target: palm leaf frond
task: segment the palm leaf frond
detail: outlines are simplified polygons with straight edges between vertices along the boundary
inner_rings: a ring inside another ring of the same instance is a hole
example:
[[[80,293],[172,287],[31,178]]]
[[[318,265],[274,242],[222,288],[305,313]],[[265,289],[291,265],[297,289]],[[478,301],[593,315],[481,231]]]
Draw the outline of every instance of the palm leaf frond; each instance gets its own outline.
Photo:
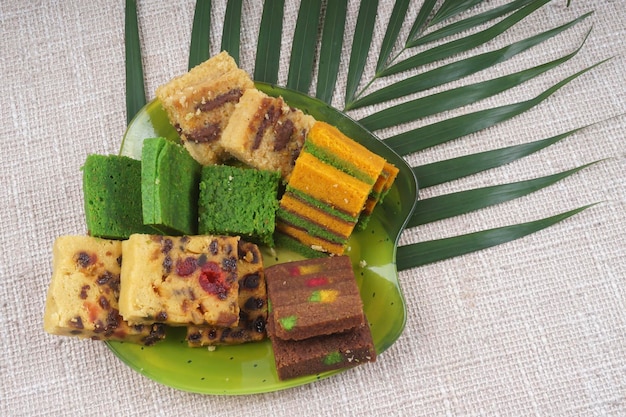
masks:
[[[371,44],[377,12],[378,4],[378,0],[363,0],[360,5],[358,16],[354,32],[347,77],[345,97],[345,102],[348,103],[352,101],[360,84]]]
[[[211,14],[211,0],[197,0],[194,15],[192,31],[188,64],[188,69],[191,69],[209,58],[210,50],[210,36]]]
[[[284,0],[265,0],[258,37],[257,50],[254,71],[254,80],[275,84],[277,82],[280,64],[280,49],[275,46],[280,44],[282,34],[284,10]]]
[[[344,110],[350,110],[387,101],[423,91],[454,81],[489,68],[531,48],[557,35],[581,22],[592,14],[588,13],[560,26],[506,46],[497,50],[474,56],[435,68],[426,72],[411,76],[370,93],[347,104]],[[583,46],[583,41],[577,51]]]
[[[425,0],[412,23],[405,21],[410,1],[396,0],[379,51],[370,51],[377,24],[378,0],[361,0],[355,26],[350,39],[350,52],[345,86],[344,111],[380,104],[434,88],[490,68],[548,40],[577,25],[592,14],[587,13],[561,25],[489,52],[471,55],[471,50],[493,40],[546,4],[551,0],[516,0],[472,15],[472,10],[482,0]],[[346,1],[325,2],[313,0],[301,3],[294,33],[286,87],[308,94],[312,89],[322,101],[330,102],[335,89],[346,24]],[[369,130],[393,127],[438,113],[467,106],[520,85],[572,59],[584,45],[586,37],[575,50],[555,60],[511,74],[408,101],[375,113],[370,111],[359,121]],[[385,143],[401,155],[406,155],[462,137],[518,116],[539,105],[566,84],[602,63],[603,61],[565,78],[531,99],[461,115],[385,138]],[[585,206],[544,219],[442,239],[402,246],[397,249],[397,269],[402,270],[454,257],[511,241],[543,229],[577,214],[591,206]],[[408,228],[448,218],[514,199],[555,183],[583,169],[585,165],[567,171],[535,179],[449,194],[418,202],[417,210],[408,223]],[[549,138],[413,167],[422,188],[440,184],[513,162],[554,144],[580,130],[576,129]],[[281,40],[284,0],[266,0],[263,7],[254,72],[254,80],[277,83],[281,52],[277,47]],[[376,79],[417,69],[417,73],[373,91],[368,91]],[[370,55],[377,59],[373,79],[362,80]],[[438,63],[469,52],[469,57],[421,72],[424,66]],[[237,34],[231,24],[232,33],[225,30],[222,45],[230,44]],[[319,47],[317,84],[313,86],[314,62]],[[403,43],[399,37],[404,24],[412,25]],[[229,2],[229,9],[240,10],[241,1]],[[192,39],[197,39],[195,18]],[[392,56],[397,44],[402,45],[399,52]],[[414,52],[416,46],[433,46]],[[473,34],[462,36],[463,31],[475,30]],[[461,38],[446,42],[451,35]],[[484,30],[479,26],[492,24]]]
[[[313,75],[313,63],[318,36],[318,25],[320,20],[321,4],[321,0],[309,0],[301,3],[298,15],[293,41],[287,84],[288,88],[308,94]]]
[[[404,270],[448,259],[513,241],[544,229],[581,212],[595,204],[591,204],[549,217],[529,222],[481,231],[463,235],[406,245],[398,247],[396,256],[398,270]]]
[[[240,52],[240,36],[241,28],[242,6],[242,0],[229,0],[226,8],[221,46],[221,51],[227,51],[233,58],[237,64],[239,64]]]
[[[453,193],[421,200],[417,204],[414,212],[406,227],[414,227],[428,223],[453,217],[512,200],[529,194],[551,185],[593,164],[591,163],[567,171],[529,180],[475,189]]]
[[[126,82],[126,102],[127,124],[131,121],[140,109],[146,105],[146,99],[142,59],[137,16],[137,9],[135,0],[126,0],[125,11],[125,36]]]
[[[316,94],[316,97],[325,102],[329,103],[332,99],[336,84],[339,69],[346,21],[347,5],[347,0],[335,0],[337,1],[328,2],[323,25],[323,31],[321,40],[319,66]]]
[[[605,61],[584,69],[562,80],[533,98],[525,101],[479,111],[455,117],[396,135],[386,140],[387,145],[402,155],[406,155],[474,133],[515,117],[533,108],[553,94],[565,85],[581,75]]]
[[[578,128],[549,138],[503,148],[473,154],[413,167],[416,177],[420,179],[420,186],[422,189],[452,181],[477,173],[502,166],[523,158],[554,144],[584,128]]]

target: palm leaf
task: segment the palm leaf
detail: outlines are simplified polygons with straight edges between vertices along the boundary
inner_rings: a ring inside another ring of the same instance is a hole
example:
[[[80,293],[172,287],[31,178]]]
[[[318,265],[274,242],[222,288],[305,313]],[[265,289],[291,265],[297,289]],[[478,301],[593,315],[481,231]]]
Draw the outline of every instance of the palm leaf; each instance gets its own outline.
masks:
[[[397,0],[395,3],[388,25],[385,36],[382,43],[376,68],[377,73],[383,70],[386,65],[396,43],[410,2],[409,0]]]
[[[499,7],[489,10],[478,15],[467,18],[457,22],[452,23],[446,26],[418,38],[413,41],[407,42],[406,47],[410,48],[436,41],[456,34],[490,21],[501,17],[531,2],[533,0],[517,0]]]
[[[239,64],[240,48],[241,17],[242,15],[242,0],[230,0],[228,1],[224,19],[224,23],[221,47],[221,51],[227,51],[233,58],[237,64]]]
[[[419,201],[412,216],[407,223],[407,227],[414,227],[428,223],[464,214],[521,197],[551,185],[593,164],[591,163],[564,172],[524,181],[487,187],[452,193]]]
[[[411,94],[427,90],[434,87],[448,83],[489,68],[537,45],[576,25],[592,14],[588,13],[582,16],[556,28],[544,32],[493,51],[474,56],[455,62],[409,77],[385,87],[379,89],[358,99],[346,104],[345,110],[350,110],[391,100]],[[583,42],[577,50],[581,49]]]
[[[461,53],[466,52],[492,40],[503,33],[514,25],[518,23],[533,12],[551,0],[536,0],[489,28],[472,35],[434,47],[404,60],[387,68],[381,72],[382,77],[395,74],[451,57]]]
[[[345,87],[344,107],[347,111],[374,104],[383,104],[410,94],[428,90],[490,68],[559,34],[586,19],[591,13],[585,14],[567,23],[490,52],[475,55],[403,78],[376,91],[364,93],[379,78],[432,64],[467,52],[494,39],[550,1],[548,0],[516,0],[472,16],[471,10],[481,0],[425,0],[413,22],[406,22],[407,0],[396,0],[377,58],[375,75],[369,80],[362,80],[368,57],[375,51],[370,51],[378,6],[378,0],[361,0],[355,27],[351,37],[351,48]],[[326,3],[327,11],[321,16],[321,0],[301,3],[292,44],[287,87],[307,93],[312,87],[314,58],[319,47],[319,62],[316,95],[329,103],[335,90],[345,23],[345,1]],[[519,85],[573,58],[583,45],[584,41],[574,51],[558,59],[515,73],[402,103],[395,107],[366,115],[361,122],[371,130],[395,126],[440,112],[465,106]],[[560,81],[533,98],[515,103],[454,117],[390,137],[384,141],[403,156],[459,138],[520,115],[539,105],[566,84],[595,67],[599,62]],[[397,268],[402,270],[458,256],[514,240],[543,229],[575,215],[590,206],[584,206],[543,219],[459,236],[402,246],[397,249]],[[586,165],[567,171],[535,179],[454,193],[421,201],[409,222],[410,227],[451,217],[517,198],[553,184],[583,169]],[[414,172],[423,187],[429,187],[513,162],[554,144],[580,130],[576,129],[549,138],[413,167]],[[256,80],[275,83],[278,77],[280,50],[276,47],[282,34],[283,0],[265,0],[258,41],[254,75]],[[401,52],[391,57],[404,24],[412,24]],[[207,32],[194,18],[192,41]],[[493,20],[500,20],[487,28],[466,36],[461,34]],[[225,30],[223,44],[230,43],[237,33]],[[435,46],[412,53],[413,47],[431,44]],[[396,62],[402,53],[409,53],[410,57]],[[438,24],[442,27],[429,33],[429,29]],[[445,43],[445,37],[461,37]],[[200,6],[205,4],[198,0],[196,14]],[[452,17],[463,17],[451,23]]]
[[[447,111],[480,101],[485,98],[490,97],[517,86],[554,68],[569,60],[578,52],[579,48],[574,52],[556,60],[525,70],[486,81],[452,89],[439,93],[393,106],[367,116],[359,121],[363,126],[370,130],[378,130],[406,123],[438,113]]]
[[[301,3],[300,7],[294,36],[288,76],[287,87],[307,94],[310,86],[313,74],[313,62],[317,40],[317,34],[321,8],[321,0],[309,0]]]
[[[398,270],[403,270],[428,264],[485,249],[515,240],[544,229],[583,211],[594,205],[587,205],[582,207],[539,220],[476,232],[459,236],[411,244],[398,247],[396,257]]]
[[[482,130],[519,115],[536,106],[553,94],[559,89],[574,79],[600,64],[598,63],[582,70],[557,83],[532,99],[516,103],[462,115],[396,135],[386,140],[387,145],[400,154],[405,155],[447,142],[454,139]]]
[[[378,5],[378,0],[363,0],[360,6],[353,38],[352,50],[351,51],[346,85],[345,102],[350,102],[352,101],[361,81],[372,39],[377,11]]]
[[[125,11],[125,44],[126,66],[126,102],[127,124],[131,121],[140,109],[146,105],[146,99],[142,60],[138,26],[136,2],[132,0],[126,0]]]
[[[191,69],[209,58],[210,37],[211,11],[211,0],[197,0],[194,15],[188,65],[188,69]]]
[[[458,179],[510,163],[532,154],[552,145],[582,129],[578,128],[549,138],[527,143],[494,150],[482,152],[432,163],[420,166],[413,167],[413,171],[420,180],[420,186],[422,189]]]
[[[323,27],[323,32],[321,41],[319,67],[317,84],[316,97],[328,103],[332,100],[333,92],[334,92],[339,68],[346,20],[347,4],[347,0],[336,0],[328,2]]]
[[[264,4],[261,23],[258,37],[257,50],[254,73],[254,80],[275,84],[277,82],[280,63],[280,48],[276,48],[276,45],[280,44],[282,33],[284,9],[284,0],[266,0]]]

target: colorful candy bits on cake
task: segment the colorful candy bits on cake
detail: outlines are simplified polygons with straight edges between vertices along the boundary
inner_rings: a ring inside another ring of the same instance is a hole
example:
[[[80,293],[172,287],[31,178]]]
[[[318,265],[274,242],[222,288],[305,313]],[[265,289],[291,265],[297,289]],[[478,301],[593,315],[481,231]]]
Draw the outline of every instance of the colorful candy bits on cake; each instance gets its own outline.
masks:
[[[201,165],[191,157],[185,148],[163,138],[150,138],[143,141],[141,179],[143,222],[153,227],[163,234],[174,235],[197,234],[198,226],[198,213],[197,206],[198,200]]]
[[[319,336],[297,341],[291,340],[283,340],[279,338],[270,336],[274,355],[277,374],[280,380],[285,380],[307,375],[312,375],[334,370],[354,367],[358,365],[376,361],[376,352],[368,323],[357,328],[347,332],[323,336]],[[272,328],[273,324],[270,319],[268,323],[268,332]]]
[[[315,120],[301,111],[288,106],[281,98],[271,97],[256,89],[250,89],[245,91],[235,109],[222,137],[222,144],[228,153],[245,164],[263,170],[278,171],[284,180],[288,179],[303,146],[308,132],[314,124]]]
[[[266,268],[266,277],[268,292],[272,306],[270,313],[275,324],[274,335],[285,340],[299,340],[315,336],[341,332],[361,326],[365,321],[362,303],[354,275],[350,258],[346,256],[328,257],[278,264]]]
[[[190,325],[187,329],[187,342],[190,347],[225,345],[232,345],[263,340],[266,336],[267,308],[267,298],[262,255],[257,245],[240,239],[238,250],[238,261],[237,266],[239,278],[239,290],[238,301],[240,310],[238,326],[232,328],[211,326],[200,326]]]
[[[266,268],[266,279],[270,304],[267,326],[268,333],[272,343],[278,375],[280,379],[285,379],[353,366],[375,360],[376,354],[368,323],[364,315],[362,303],[349,256],[336,256],[277,264]]]
[[[91,236],[114,239],[125,239],[134,233],[152,233],[156,230],[143,224],[142,211],[141,180],[141,161],[124,156],[110,155],[94,155],[88,156],[82,169],[83,177],[84,206],[88,231]]]
[[[210,234],[239,235],[247,239],[273,247],[273,236],[275,225],[275,215],[278,205],[278,199],[277,195],[280,178],[277,172],[263,171],[253,169],[222,165],[214,165],[203,167],[201,175],[199,205],[199,234]]]
[[[118,301],[120,285],[120,267],[122,255],[122,245],[120,241],[103,239],[86,236],[61,236],[55,240],[53,248],[53,273],[48,291],[44,315],[44,330],[51,334],[99,340],[121,341],[148,345],[152,345],[165,337],[164,325],[149,323],[138,325],[130,325],[122,319],[118,309]]]
[[[135,234],[122,243],[123,257],[119,303],[120,314],[131,324],[141,324],[154,321],[176,326],[193,324],[232,327],[237,325],[239,320],[238,287],[239,278],[237,268],[239,237],[215,236],[185,236],[179,237],[141,234]]]
[[[225,156],[220,140],[236,104],[247,89],[255,87],[252,81],[246,72],[238,68],[233,58],[229,56],[227,52],[221,52],[182,75],[159,87],[156,91],[156,95],[166,112],[171,123],[177,130],[184,145],[192,156],[203,165],[213,164],[221,161]]]

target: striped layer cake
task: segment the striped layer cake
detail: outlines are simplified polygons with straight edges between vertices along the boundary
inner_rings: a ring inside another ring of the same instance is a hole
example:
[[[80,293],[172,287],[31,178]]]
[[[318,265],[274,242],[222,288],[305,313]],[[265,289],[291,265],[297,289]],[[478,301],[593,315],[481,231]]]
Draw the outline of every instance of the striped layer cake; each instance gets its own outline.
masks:
[[[368,216],[395,178],[395,168],[384,159],[351,139],[334,127],[324,122],[316,122],[310,130],[301,153],[296,162],[277,212],[277,241],[308,256],[319,256],[325,253],[340,255],[344,253],[348,240],[359,220],[363,216]]]

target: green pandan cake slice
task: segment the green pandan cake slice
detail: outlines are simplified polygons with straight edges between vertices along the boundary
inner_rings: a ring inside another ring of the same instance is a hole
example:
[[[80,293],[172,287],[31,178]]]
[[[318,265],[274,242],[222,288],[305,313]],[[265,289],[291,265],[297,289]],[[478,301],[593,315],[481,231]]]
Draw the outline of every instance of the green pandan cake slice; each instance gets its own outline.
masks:
[[[88,156],[82,168],[83,178],[84,205],[88,232],[91,236],[112,239],[127,239],[132,233],[155,233],[154,229],[143,224],[142,217],[141,174],[141,162],[125,156],[92,154]]]
[[[196,234],[198,229],[198,214],[197,210],[201,165],[195,161],[184,147],[162,138],[151,138],[144,141],[142,149],[141,184],[143,223],[153,227],[162,233],[171,235]]]

